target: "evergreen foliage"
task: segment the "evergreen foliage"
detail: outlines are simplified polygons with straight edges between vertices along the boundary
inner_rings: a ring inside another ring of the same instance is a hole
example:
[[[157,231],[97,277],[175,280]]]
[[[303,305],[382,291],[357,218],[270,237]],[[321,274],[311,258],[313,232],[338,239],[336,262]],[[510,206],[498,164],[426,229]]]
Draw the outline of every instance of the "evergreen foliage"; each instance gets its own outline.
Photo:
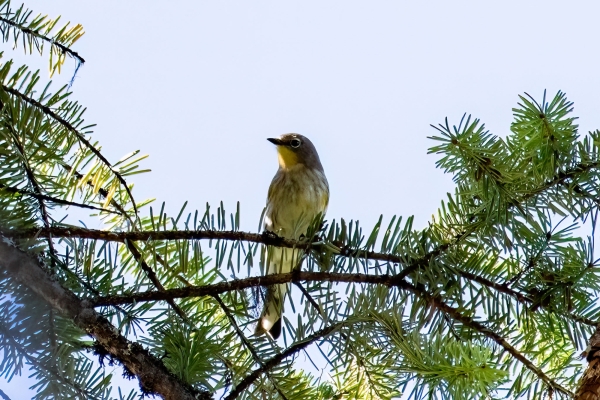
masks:
[[[382,219],[368,232],[353,221],[331,221],[315,228],[315,239],[298,242],[239,231],[239,209],[229,215],[223,207],[187,212],[185,204],[171,214],[163,204],[158,209],[134,200],[130,176],[143,172],[137,151],[112,164],[103,156],[79,105],[66,87],[56,89],[25,66],[16,67],[3,53],[0,68],[0,224],[3,246],[0,250],[0,374],[8,378],[31,368],[38,399],[134,398],[139,394],[155,393],[169,399],[169,395],[143,382],[139,392],[123,393],[113,385],[110,365],[123,364],[125,376],[142,379],[117,350],[105,347],[103,338],[59,312],[54,302],[41,299],[35,284],[17,279],[6,266],[9,251],[26,251],[51,279],[114,325],[114,335],[137,343],[128,350],[151,355],[153,362],[197,398],[256,399],[392,399],[407,391],[414,399],[526,398],[571,397],[585,366],[580,358],[599,318],[600,266],[594,251],[594,234],[599,204],[600,130],[580,137],[572,104],[562,92],[538,102],[529,95],[520,96],[510,134],[503,138],[490,134],[479,120],[466,115],[456,127],[447,121],[437,126],[431,153],[439,154],[438,166],[455,177],[456,189],[443,203],[426,229],[414,230],[412,218],[393,217],[386,225]],[[43,43],[49,44],[50,72],[59,72],[67,56],[84,62],[70,47],[84,33],[80,25],[57,28],[58,19],[37,16],[0,0],[0,30],[5,43],[44,53]],[[280,343],[252,336],[261,287],[278,279],[294,283]],[[265,245],[305,247],[307,255],[299,271],[247,281],[264,273]],[[62,217],[64,206],[88,209],[104,221],[106,233],[90,230]],[[303,371],[297,360],[311,357],[327,360],[322,376]],[[591,237],[581,237],[581,226],[588,226]],[[203,295],[192,294],[201,287]]]

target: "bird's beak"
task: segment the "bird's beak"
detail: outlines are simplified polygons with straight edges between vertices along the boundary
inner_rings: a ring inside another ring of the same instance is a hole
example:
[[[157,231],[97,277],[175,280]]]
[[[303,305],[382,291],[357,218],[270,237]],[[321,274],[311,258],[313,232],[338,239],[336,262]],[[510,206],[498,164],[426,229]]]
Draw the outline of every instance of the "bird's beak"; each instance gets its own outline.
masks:
[[[284,143],[283,141],[277,138],[267,138],[267,140],[274,144],[278,146],[283,145]]]

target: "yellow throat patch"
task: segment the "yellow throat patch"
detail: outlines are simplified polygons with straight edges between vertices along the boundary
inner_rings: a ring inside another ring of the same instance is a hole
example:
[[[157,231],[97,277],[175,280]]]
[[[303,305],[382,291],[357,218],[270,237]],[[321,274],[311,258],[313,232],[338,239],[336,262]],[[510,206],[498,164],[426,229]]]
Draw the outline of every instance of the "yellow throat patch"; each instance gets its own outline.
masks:
[[[278,155],[278,159],[280,167],[284,169],[288,169],[298,164],[298,158],[296,153],[288,148],[284,146],[277,146]]]

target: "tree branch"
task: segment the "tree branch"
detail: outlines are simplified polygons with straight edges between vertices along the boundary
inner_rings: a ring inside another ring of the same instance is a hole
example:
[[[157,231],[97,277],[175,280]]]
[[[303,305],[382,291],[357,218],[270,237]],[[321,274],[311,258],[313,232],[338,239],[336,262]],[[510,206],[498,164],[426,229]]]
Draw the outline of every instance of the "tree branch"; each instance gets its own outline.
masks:
[[[69,201],[54,197],[42,194],[31,192],[30,191],[9,186],[0,183],[0,189],[5,190],[6,192],[25,195],[35,198],[39,200],[44,200],[63,205],[89,209],[95,210],[108,213],[118,214],[120,213],[107,209],[86,204]]]
[[[306,289],[300,282],[293,282],[293,283],[302,293],[305,296],[307,300],[311,305],[317,312],[322,319],[325,320],[324,313],[322,309]]]
[[[49,229],[37,228],[21,231],[3,231],[5,235],[16,238],[41,237],[51,236],[56,238],[67,237],[110,241],[123,243],[127,240],[137,241],[170,240],[186,240],[215,239],[237,241],[244,241],[293,248],[307,248],[311,244],[267,235],[235,231],[216,231],[212,230],[190,231],[156,231],[114,232],[74,227],[65,228],[61,227],[53,227]],[[152,292],[144,292],[137,297],[129,296],[115,296],[99,299],[98,301],[117,302],[103,305],[128,304],[137,301],[150,301],[165,300],[180,297],[189,297],[210,295],[223,293],[232,290],[238,290],[250,287],[267,285],[275,279],[282,279],[273,283],[296,282],[287,278],[277,278],[279,274],[267,277],[254,277],[255,281],[232,281],[214,286],[191,287],[178,289],[168,289],[165,293],[165,297],[161,298]],[[506,286],[469,272],[457,269],[457,273],[465,278],[479,283],[502,293],[509,295],[522,303],[533,303],[532,299]],[[329,280],[338,282],[375,283],[390,285],[392,275],[383,275],[341,274],[342,276],[333,276],[329,278],[313,276],[314,280],[319,281]],[[394,277],[395,281],[400,281],[418,268],[427,266],[431,260],[449,248],[453,243],[448,243],[437,248],[423,257],[415,260]],[[399,263],[407,261],[404,257],[398,255],[357,250],[346,247],[345,253],[339,256],[354,257],[371,260],[386,261]],[[569,313],[568,317],[576,321],[589,325],[596,326],[597,322],[575,314]],[[462,240],[467,233],[463,232],[455,240]],[[300,281],[309,279],[297,279]]]
[[[94,307],[127,304],[152,301],[164,301],[169,299],[193,297],[214,296],[234,290],[243,290],[251,287],[262,286],[291,282],[312,281],[325,282],[360,283],[379,284],[391,287],[398,287],[404,289],[409,289],[408,283],[398,278],[398,275],[376,275],[300,271],[252,277],[207,285],[168,289],[164,291],[149,291],[123,295],[105,296],[90,300]]]
[[[120,205],[120,204],[116,202],[114,198],[110,199],[110,204],[117,209],[118,213],[126,218],[130,221],[132,227],[134,226],[133,222],[129,216],[125,211]],[[66,170],[72,173],[77,179],[81,180],[85,177],[80,172],[74,169],[70,165],[61,163],[60,165]],[[108,198],[109,192],[107,189],[101,187],[97,189],[97,191],[103,199]],[[95,185],[91,179],[90,179],[85,183],[89,186],[94,189],[96,189]]]
[[[142,389],[147,392],[159,394],[166,399],[209,399],[213,397],[208,393],[199,391],[184,383],[166,369],[163,363],[138,344],[130,341],[120,334],[110,322],[91,308],[89,302],[80,300],[70,291],[51,279],[43,270],[39,262],[15,247],[5,238],[0,238],[0,268],[4,269],[15,280],[28,287],[42,298],[54,309],[73,321],[75,325],[89,334],[113,357],[121,362],[125,369],[138,377]]]
[[[11,400],[9,396],[7,395],[0,389],[0,398],[4,400]]]
[[[462,270],[457,269],[456,272],[461,276],[497,291],[508,295],[512,297],[520,303],[525,305],[532,304],[535,302],[532,298],[510,288],[509,288],[507,284],[500,284],[475,274]],[[591,326],[597,326],[598,322],[574,313],[568,312],[563,315],[577,322]]]
[[[20,30],[20,31],[24,32],[49,43],[53,46],[55,46],[65,53],[74,58],[82,64],[86,61],[76,52],[72,50],[68,47],[61,44],[50,38],[28,28],[14,22],[6,18],[0,17],[0,21]]]
[[[20,156],[22,165],[30,185],[34,188],[34,193],[38,195],[37,200],[42,220],[46,228],[50,228],[50,217],[43,199],[42,189],[29,163],[29,158],[24,148],[22,141],[13,125],[9,124],[8,121],[4,121],[4,124],[10,132],[15,146]],[[50,348],[52,353],[56,353],[57,349],[57,344],[56,331],[54,321],[54,311],[51,309],[48,315]],[[55,260],[57,253],[51,236],[48,236],[47,242],[51,258],[51,265],[52,269],[51,273],[54,274]],[[4,113],[4,103],[0,100],[0,107],[7,118],[13,123],[12,118],[12,114],[8,113]],[[54,370],[56,366],[51,364],[50,369]]]
[[[140,265],[141,269],[145,272],[147,276],[159,292],[164,292],[165,290],[164,286],[162,285],[153,269],[147,264],[142,255],[137,248],[134,243],[130,241],[126,241],[125,245],[131,253],[134,258]],[[187,316],[183,310],[174,302],[174,299],[164,299],[182,319],[185,322],[189,324],[190,322]]]
[[[92,393],[77,386],[72,382],[60,375],[53,364],[52,366],[42,365],[42,363],[30,355],[14,337],[8,328],[0,324],[0,332],[10,341],[12,346],[14,347],[22,354],[29,364],[38,368],[39,371],[47,371],[55,379],[69,386],[73,389],[80,395],[82,399],[93,397]]]
[[[583,162],[577,164],[572,168],[560,173],[556,174],[553,179],[546,182],[544,184],[528,193],[521,198],[521,203],[550,188],[557,185],[562,184],[568,179],[573,179],[579,174],[583,173],[588,172],[594,169],[600,168],[600,161],[599,161],[585,163]]]
[[[248,350],[251,354],[254,360],[260,367],[265,367],[260,357],[252,345],[243,333],[235,320],[228,307],[226,306],[218,295],[213,296],[213,297],[219,305],[225,314],[235,331],[237,335]],[[283,392],[282,392],[270,373],[266,371],[266,374],[276,390],[282,398],[282,399],[287,400],[287,398]]]
[[[281,363],[286,358],[304,349],[316,341],[332,333],[343,326],[345,323],[337,323],[318,331],[311,335],[287,348],[285,351],[273,357],[267,361],[259,368],[255,370],[238,384],[229,394],[224,400],[234,400],[257,379],[261,374],[271,370],[273,368]]]
[[[397,287],[401,289],[412,291],[413,286],[402,278],[402,273],[395,275],[378,275],[318,272],[302,271],[295,271],[288,273],[266,275],[234,280],[201,286],[190,286],[181,288],[167,289],[163,291],[153,291],[139,292],[132,294],[98,297],[92,301],[94,307],[114,305],[131,304],[139,302],[158,301],[164,301],[169,299],[195,297],[213,296],[235,290],[241,290],[253,287],[291,282],[295,284],[302,282],[327,282],[350,283],[380,284],[389,287]],[[509,295],[524,304],[533,303],[533,299],[525,296],[520,293],[487,279],[465,271],[458,272],[466,278],[482,284],[500,292]],[[569,312],[566,316],[578,322],[595,327],[597,322]],[[318,311],[322,313],[320,307],[308,295],[308,299]],[[307,295],[304,289],[300,286],[303,293]]]
[[[101,154],[99,150],[94,147],[85,137],[83,133],[79,132],[73,125],[57,114],[49,107],[30,97],[10,87],[3,85],[3,90],[38,108],[47,115],[51,117],[68,130],[72,132],[79,140],[82,143],[99,159],[104,163],[120,182],[124,187],[129,197],[134,209],[134,212],[137,213],[137,207],[131,192],[125,180],[120,173],[114,170],[111,163]]]
[[[75,238],[99,240],[124,243],[128,241],[154,241],[177,240],[200,240],[204,239],[217,240],[242,241],[289,248],[306,249],[310,247],[315,248],[318,244],[278,237],[270,235],[235,231],[200,230],[192,231],[148,231],[116,232],[83,228],[74,226],[68,227],[34,228],[26,230],[3,232],[8,236],[15,238],[47,237],[51,236],[55,238]],[[394,254],[362,250],[346,246],[341,246],[339,256],[348,257],[401,264],[407,264],[406,257]],[[441,245],[421,258],[413,260],[402,273],[402,277],[405,277],[418,268],[427,266],[431,260],[449,248],[454,242]],[[461,240],[466,233],[456,239]]]
[[[448,305],[438,296],[434,296],[419,288],[399,278],[399,275],[375,275],[296,271],[290,273],[269,275],[261,277],[253,277],[210,285],[172,289],[168,289],[163,292],[143,292],[130,295],[101,297],[91,302],[95,307],[120,304],[128,304],[138,302],[164,300],[168,298],[214,296],[232,290],[239,290],[255,286],[265,286],[289,282],[310,281],[328,281],[335,282],[380,284],[390,287],[397,287],[411,292],[425,299],[433,306],[468,327],[479,332],[493,340],[501,346],[510,354],[538,376],[544,382],[554,389],[570,394],[568,390],[555,382],[497,333],[470,317],[463,315],[458,309]]]
[[[481,323],[463,314],[456,308],[446,304],[440,296],[432,295],[412,284],[406,282],[406,289],[428,302],[431,306],[448,315],[453,319],[491,339],[498,344],[522,364],[536,375],[553,390],[557,390],[569,396],[573,397],[573,393],[556,382],[549,377],[540,369],[509,343],[499,334]]]

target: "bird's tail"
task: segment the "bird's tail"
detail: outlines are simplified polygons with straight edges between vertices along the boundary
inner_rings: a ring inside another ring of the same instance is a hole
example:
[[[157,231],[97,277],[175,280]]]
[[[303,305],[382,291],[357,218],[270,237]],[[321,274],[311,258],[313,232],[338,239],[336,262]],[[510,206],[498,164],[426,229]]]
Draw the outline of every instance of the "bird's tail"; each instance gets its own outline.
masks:
[[[255,329],[255,335],[259,335],[268,332],[273,339],[277,339],[280,335],[281,331],[281,318],[283,311],[283,306],[286,292],[288,288],[288,284],[278,284],[267,287],[264,307]]]
[[[255,335],[259,335],[268,332],[273,339],[277,339],[280,335],[281,331],[281,317],[283,312],[285,296],[290,284],[285,283],[283,284],[278,284],[267,287],[263,310],[255,328]],[[302,253],[297,249],[273,247],[269,249],[267,274],[285,273],[290,272],[298,263]]]

